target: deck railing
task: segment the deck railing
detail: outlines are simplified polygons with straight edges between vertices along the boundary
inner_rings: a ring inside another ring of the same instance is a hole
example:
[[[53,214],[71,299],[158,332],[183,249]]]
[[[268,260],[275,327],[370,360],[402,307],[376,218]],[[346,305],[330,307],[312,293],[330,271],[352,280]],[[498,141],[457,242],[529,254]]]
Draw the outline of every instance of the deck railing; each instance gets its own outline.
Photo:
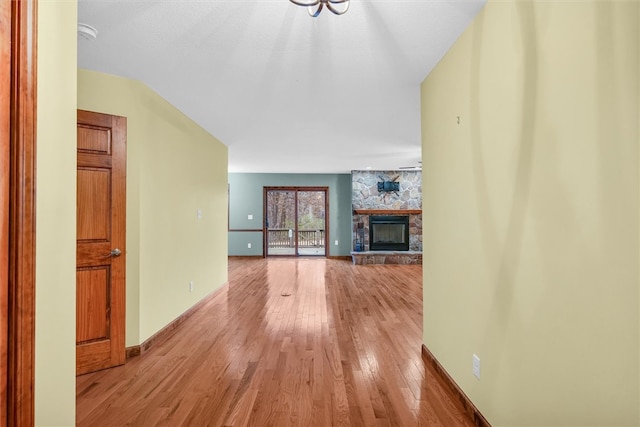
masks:
[[[268,248],[291,248],[295,247],[295,243],[293,229],[268,229]],[[298,230],[298,248],[323,248],[325,245],[325,230],[321,229],[315,229],[311,230]]]

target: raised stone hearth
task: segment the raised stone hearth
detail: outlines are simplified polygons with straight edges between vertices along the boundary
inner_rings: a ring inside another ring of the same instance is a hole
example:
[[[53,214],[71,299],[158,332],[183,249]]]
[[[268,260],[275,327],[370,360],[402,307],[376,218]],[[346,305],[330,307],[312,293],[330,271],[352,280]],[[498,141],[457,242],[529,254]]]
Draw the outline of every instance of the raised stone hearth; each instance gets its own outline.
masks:
[[[365,252],[351,252],[353,263],[355,265],[382,264],[400,264],[404,265],[417,264],[422,264],[422,252],[412,251],[369,251]]]

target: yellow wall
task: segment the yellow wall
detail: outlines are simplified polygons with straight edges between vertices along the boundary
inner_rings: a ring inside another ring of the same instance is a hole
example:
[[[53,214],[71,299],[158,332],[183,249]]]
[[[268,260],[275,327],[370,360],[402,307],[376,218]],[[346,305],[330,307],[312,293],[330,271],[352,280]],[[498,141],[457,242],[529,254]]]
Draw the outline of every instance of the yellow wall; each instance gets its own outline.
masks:
[[[35,416],[36,426],[70,426],[75,424],[75,294],[76,134],[76,45],[77,41],[76,26],[77,22],[76,1],[57,2],[39,1],[38,21],[37,175],[36,268]]]
[[[76,109],[80,108],[120,115],[128,116],[127,220],[127,346],[139,344],[227,280],[227,148],[142,84],[134,81],[77,70],[76,42],[77,2],[40,1],[39,6],[38,33],[38,74],[36,296],[36,361],[35,384],[36,426],[70,426],[75,424],[75,283]],[[194,280],[194,292],[189,292],[189,280]],[[204,213],[202,219],[195,218],[198,208]]]
[[[631,1],[567,2],[533,1],[504,2],[491,0],[421,86],[424,176],[424,343],[494,426],[640,426],[639,363],[639,97],[640,3]],[[481,357],[481,381],[472,376],[472,353]]]
[[[225,284],[227,276],[227,148],[141,82],[85,70],[78,70],[78,108],[128,117],[127,118],[127,346],[140,344],[208,294]],[[190,281],[194,282],[194,292],[189,291]],[[202,219],[196,218],[199,208],[202,212]]]

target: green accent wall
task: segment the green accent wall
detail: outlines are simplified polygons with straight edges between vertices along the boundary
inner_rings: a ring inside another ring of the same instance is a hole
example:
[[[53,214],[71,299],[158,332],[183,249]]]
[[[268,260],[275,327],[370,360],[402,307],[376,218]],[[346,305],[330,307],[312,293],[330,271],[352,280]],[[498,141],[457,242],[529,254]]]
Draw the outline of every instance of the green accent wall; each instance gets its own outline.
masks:
[[[640,1],[511,1],[491,0],[422,84],[423,191],[424,227],[424,342],[493,426],[640,426],[639,281]],[[481,380],[472,375],[472,356],[475,352],[481,360]]]
[[[351,200],[351,174],[304,174],[230,173],[228,177],[229,185],[229,229],[234,230],[255,230],[263,228],[263,187],[268,186],[312,186],[329,188],[329,256],[349,256],[351,249],[351,219],[352,215]],[[230,231],[228,251],[230,256],[263,256],[263,243],[262,232]],[[247,243],[253,244],[251,249],[247,248]],[[253,219],[249,220],[247,215],[253,215]],[[334,245],[336,239],[340,244]]]

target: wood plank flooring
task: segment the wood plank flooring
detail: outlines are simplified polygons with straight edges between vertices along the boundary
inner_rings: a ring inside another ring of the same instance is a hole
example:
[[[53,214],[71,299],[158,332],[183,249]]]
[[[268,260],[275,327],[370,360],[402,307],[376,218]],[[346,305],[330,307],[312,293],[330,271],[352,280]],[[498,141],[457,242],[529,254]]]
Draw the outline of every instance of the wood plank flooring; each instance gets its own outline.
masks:
[[[77,377],[77,425],[82,426],[396,426],[473,426],[472,422],[421,359],[422,299],[422,266],[386,265],[353,266],[349,261],[295,258],[243,259],[230,258],[229,263],[229,283],[195,314],[178,327],[173,335],[141,356],[128,360],[125,366]]]

